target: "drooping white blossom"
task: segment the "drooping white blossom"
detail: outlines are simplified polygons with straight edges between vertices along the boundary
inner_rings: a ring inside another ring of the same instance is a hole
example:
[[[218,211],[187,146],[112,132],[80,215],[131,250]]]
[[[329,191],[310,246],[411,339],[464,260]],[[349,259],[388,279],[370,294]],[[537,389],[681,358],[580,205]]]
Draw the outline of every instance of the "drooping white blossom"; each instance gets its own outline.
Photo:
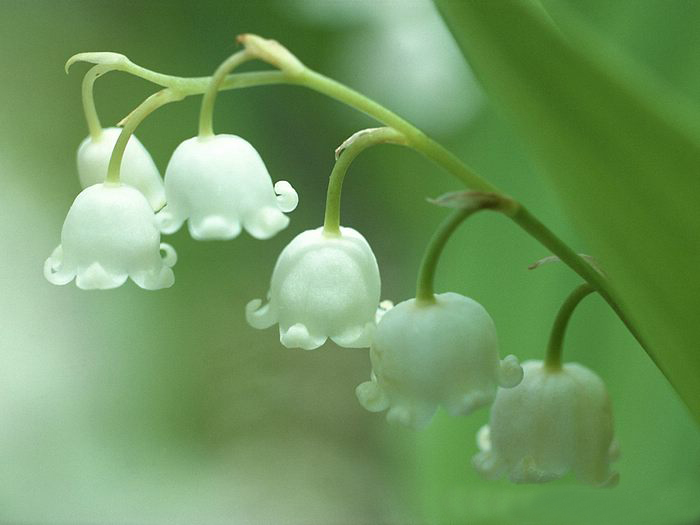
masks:
[[[121,164],[120,175],[121,182],[134,187],[144,194],[153,210],[160,210],[165,204],[165,192],[162,178],[150,154],[138,139],[132,134],[127,144]],[[77,156],[77,164],[80,181],[82,188],[104,182],[107,175],[109,161],[116,142],[122,130],[115,127],[102,129],[99,138],[95,139],[89,136],[83,140],[78,149]]]
[[[46,261],[44,267],[44,275],[52,284],[65,285],[75,278],[77,287],[84,289],[108,289],[121,286],[129,276],[141,288],[152,290],[170,287],[174,282],[172,267],[176,261],[176,255],[172,246],[160,242],[160,235],[153,211],[142,193],[128,185],[104,183],[93,185],[85,189],[77,196],[66,217],[61,234],[61,243]]]
[[[195,137],[182,142],[175,150],[166,169],[165,180],[165,189],[167,204],[157,215],[162,233],[168,234],[176,232],[187,219],[191,237],[200,240],[224,240],[236,238],[244,227],[251,236],[260,239],[270,238],[287,226],[290,219],[282,212],[289,212],[295,209],[298,202],[298,195],[288,182],[280,181],[273,185],[264,163],[257,151],[245,140],[235,135],[221,134],[209,137]]]
[[[260,298],[249,302],[246,308],[247,321],[255,328],[264,329],[278,322],[281,343],[288,348],[302,348],[308,350],[320,347],[329,337],[338,345],[345,347],[368,347],[374,330],[380,294],[380,276],[375,256],[365,238],[354,229],[341,227],[340,234],[329,234],[320,228],[303,232],[294,238],[280,254],[273,272],[267,304],[263,305]]]
[[[428,424],[440,404],[452,415],[463,415],[492,402],[495,397],[497,386],[512,387],[522,379],[522,371],[516,358],[511,355],[499,361],[497,334],[493,321],[484,308],[474,300],[456,293],[436,294],[434,303],[422,303],[412,299],[402,302],[384,313],[376,329],[370,350],[372,369],[371,380],[358,386],[356,393],[360,402],[367,410],[376,412],[388,409],[387,420],[420,429]]]
[[[619,454],[617,443],[613,440],[613,422],[610,402],[604,383],[594,372],[577,363],[568,363],[555,370],[545,367],[542,361],[523,362],[524,380],[513,389],[500,389],[491,410],[490,422],[479,431],[476,441],[481,451],[473,458],[473,465],[489,479],[506,475],[515,483],[541,483],[561,478],[571,470],[581,482],[607,487],[616,484],[619,476],[610,470],[610,464]]]

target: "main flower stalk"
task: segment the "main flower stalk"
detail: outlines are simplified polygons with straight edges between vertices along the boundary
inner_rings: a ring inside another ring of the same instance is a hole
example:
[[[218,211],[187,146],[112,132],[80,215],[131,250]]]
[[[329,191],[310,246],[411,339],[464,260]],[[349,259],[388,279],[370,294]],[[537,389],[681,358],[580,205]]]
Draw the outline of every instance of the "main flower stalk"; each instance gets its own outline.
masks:
[[[286,84],[303,86],[335,99],[366,114],[401,133],[406,138],[406,145],[420,152],[457,178],[469,189],[498,194],[498,189],[473,171],[455,155],[407,121],[381,105],[356,91],[304,66],[292,70],[231,74],[222,82],[221,89],[231,89],[276,84]],[[523,206],[519,205],[517,211],[510,216],[513,221],[557,256],[593,287],[606,300],[644,349],[648,347],[615,296],[607,280],[593,267],[560,239]],[[210,84],[211,77],[186,78],[162,74],[135,64],[124,56],[111,53],[84,53],[71,58],[66,67],[79,60],[97,63],[110,63],[110,69],[129,73],[179,93],[182,97],[205,93]],[[258,56],[263,60],[272,63],[267,56]]]

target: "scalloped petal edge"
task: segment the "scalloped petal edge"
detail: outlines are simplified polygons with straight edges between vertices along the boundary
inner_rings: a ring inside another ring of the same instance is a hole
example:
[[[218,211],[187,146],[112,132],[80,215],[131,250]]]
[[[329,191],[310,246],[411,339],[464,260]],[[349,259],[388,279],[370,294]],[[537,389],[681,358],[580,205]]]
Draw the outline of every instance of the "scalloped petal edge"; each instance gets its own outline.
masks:
[[[274,184],[274,190],[277,196],[276,201],[279,208],[282,212],[287,213],[291,212],[297,207],[299,200],[298,194],[288,181],[281,180]]]
[[[261,299],[255,299],[248,302],[245,308],[246,321],[254,328],[259,329],[265,329],[270,327],[277,322],[277,317],[269,302],[264,305]]]
[[[296,323],[285,330],[280,327],[280,341],[286,348],[300,348],[306,350],[313,350],[323,345],[327,341],[327,336],[323,335],[316,336],[310,333],[305,325],[301,323]]]

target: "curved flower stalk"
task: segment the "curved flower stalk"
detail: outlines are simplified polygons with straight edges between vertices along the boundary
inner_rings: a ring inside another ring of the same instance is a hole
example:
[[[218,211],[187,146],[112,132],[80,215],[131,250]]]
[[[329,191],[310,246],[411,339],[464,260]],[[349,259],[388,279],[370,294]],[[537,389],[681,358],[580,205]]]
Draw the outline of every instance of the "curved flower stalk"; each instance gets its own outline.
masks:
[[[290,220],[284,213],[294,210],[298,202],[298,195],[287,181],[279,181],[273,186],[265,164],[255,149],[246,140],[234,135],[220,135],[194,137],[183,142],[175,150],[166,169],[165,180],[165,193],[168,204],[158,213],[157,218],[162,232],[168,234],[176,232],[188,220],[188,228],[193,238],[200,240],[225,240],[234,238],[240,234],[242,226],[255,238],[262,239],[270,238],[287,226]]]
[[[522,377],[522,371],[515,356],[510,355],[499,361],[497,335],[493,321],[484,308],[474,300],[456,293],[436,294],[434,302],[426,303],[410,299],[385,312],[377,326],[370,350],[372,369],[371,380],[358,386],[355,393],[364,408],[373,412],[388,410],[387,420],[420,429],[428,424],[440,404],[452,415],[465,415],[493,401],[498,386],[510,388],[518,384]]]
[[[365,238],[354,229],[341,227],[339,234],[328,234],[322,227],[303,232],[294,238],[282,251],[274,268],[267,303],[263,307],[260,299],[252,300],[246,307],[246,317],[249,324],[258,329],[265,329],[278,322],[281,343],[288,348],[300,348],[311,350],[320,347],[329,337],[338,345],[345,347],[368,347],[374,330],[380,294],[380,276],[375,256]]]
[[[91,186],[85,189],[77,196],[68,213],[62,229],[61,243],[46,261],[44,267],[44,275],[51,284],[64,285],[75,279],[78,287],[82,289],[108,289],[121,286],[129,276],[141,288],[152,290],[170,287],[175,282],[172,267],[176,261],[175,251],[170,245],[160,242],[160,235],[151,206],[141,192],[127,185],[105,183]]]
[[[540,483],[558,479],[571,471],[583,482],[601,486],[611,486],[617,483],[620,475],[610,471],[610,464],[619,455],[617,443],[613,439],[613,423],[610,403],[603,381],[592,371],[577,363],[568,363],[559,368],[548,367],[541,361],[528,361],[523,364],[524,379],[516,388],[499,390],[491,411],[490,422],[479,431],[476,441],[481,451],[473,458],[473,465],[487,478],[497,478],[505,474],[515,483]]]
[[[165,204],[165,192],[162,178],[151,156],[144,146],[135,136],[131,135],[127,144],[121,166],[120,178],[123,183],[134,187],[143,193],[153,210],[160,210]],[[116,127],[103,129],[96,137],[91,135],[84,139],[78,148],[77,157],[77,164],[79,177],[82,188],[104,182],[107,176],[109,161],[118,138],[122,130]]]

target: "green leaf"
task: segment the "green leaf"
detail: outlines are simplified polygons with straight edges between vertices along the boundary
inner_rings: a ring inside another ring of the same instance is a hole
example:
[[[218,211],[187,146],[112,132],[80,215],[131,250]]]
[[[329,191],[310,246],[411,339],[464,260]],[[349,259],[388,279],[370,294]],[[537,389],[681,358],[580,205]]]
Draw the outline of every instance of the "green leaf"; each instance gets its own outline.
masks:
[[[602,264],[622,305],[648,344],[648,351],[697,419],[700,420],[700,219],[698,204],[700,197],[700,116],[696,109],[569,15],[555,25],[538,4],[528,1],[434,0],[490,98],[516,129],[540,172],[554,185],[573,223]]]

